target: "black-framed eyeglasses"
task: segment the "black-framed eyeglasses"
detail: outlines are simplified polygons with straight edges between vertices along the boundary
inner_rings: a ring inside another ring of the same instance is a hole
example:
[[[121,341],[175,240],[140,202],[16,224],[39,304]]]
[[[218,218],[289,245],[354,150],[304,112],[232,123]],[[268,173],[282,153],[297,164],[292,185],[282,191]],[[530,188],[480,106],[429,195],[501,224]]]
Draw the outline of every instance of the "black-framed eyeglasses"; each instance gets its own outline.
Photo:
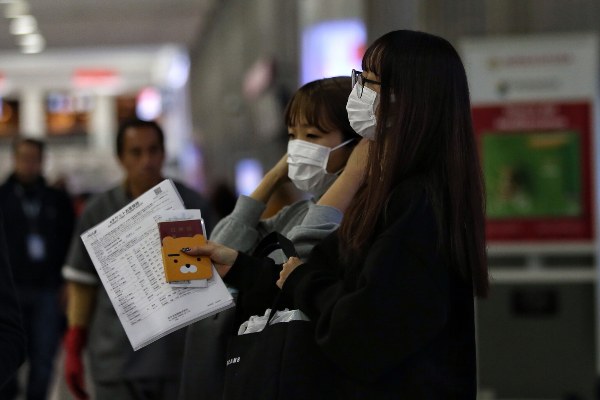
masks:
[[[352,87],[356,89],[357,97],[361,98],[366,83],[381,85],[381,82],[376,81],[365,78],[362,74],[362,71],[352,69],[351,79]]]

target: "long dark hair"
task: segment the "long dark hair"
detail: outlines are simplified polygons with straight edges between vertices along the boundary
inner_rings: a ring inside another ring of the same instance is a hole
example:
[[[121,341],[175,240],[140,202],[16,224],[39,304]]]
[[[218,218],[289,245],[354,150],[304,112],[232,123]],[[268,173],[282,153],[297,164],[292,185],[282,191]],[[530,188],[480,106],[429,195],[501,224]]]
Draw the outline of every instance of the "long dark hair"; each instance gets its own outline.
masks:
[[[460,57],[449,42],[436,36],[420,32],[401,30],[391,32],[377,39],[367,50],[363,58],[363,70],[375,73],[381,82],[375,139],[370,146],[365,183],[346,212],[340,228],[341,245],[349,254],[360,254],[374,235],[374,223],[393,188],[405,179],[423,175],[427,193],[436,213],[439,227],[438,238],[441,249],[451,259],[451,264],[465,279],[472,280],[475,294],[484,298],[489,290],[485,244],[485,200],[483,180],[472,126],[467,78]]]

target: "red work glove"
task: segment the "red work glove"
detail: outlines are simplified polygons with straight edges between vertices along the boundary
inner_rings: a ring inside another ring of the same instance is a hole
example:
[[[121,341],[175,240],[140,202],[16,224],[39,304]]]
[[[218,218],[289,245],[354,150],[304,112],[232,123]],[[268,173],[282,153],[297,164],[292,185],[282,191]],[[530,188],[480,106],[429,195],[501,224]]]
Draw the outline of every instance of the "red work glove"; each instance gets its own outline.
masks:
[[[65,377],[68,388],[74,397],[78,400],[88,400],[89,397],[85,389],[85,378],[82,353],[87,339],[87,329],[80,327],[70,327],[65,334],[63,343],[65,351]]]

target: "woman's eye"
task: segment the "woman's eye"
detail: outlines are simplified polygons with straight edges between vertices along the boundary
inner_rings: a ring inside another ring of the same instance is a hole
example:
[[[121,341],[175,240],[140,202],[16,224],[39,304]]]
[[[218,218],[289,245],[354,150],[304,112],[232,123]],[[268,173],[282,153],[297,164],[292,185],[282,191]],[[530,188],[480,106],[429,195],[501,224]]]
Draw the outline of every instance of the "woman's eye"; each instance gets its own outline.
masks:
[[[296,138],[295,137],[293,133],[288,133],[288,140],[292,140]]]

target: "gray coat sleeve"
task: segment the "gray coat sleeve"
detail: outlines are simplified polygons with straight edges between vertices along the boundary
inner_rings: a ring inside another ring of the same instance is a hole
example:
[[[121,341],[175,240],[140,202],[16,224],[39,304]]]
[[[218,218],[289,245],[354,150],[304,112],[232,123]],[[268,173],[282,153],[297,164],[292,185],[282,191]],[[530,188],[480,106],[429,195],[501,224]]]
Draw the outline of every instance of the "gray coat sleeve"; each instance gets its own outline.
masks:
[[[227,216],[217,223],[210,236],[211,240],[243,252],[250,252],[261,238],[265,230],[261,225],[260,217],[266,208],[265,204],[242,194],[237,201],[233,211]]]
[[[246,196],[240,196],[232,213],[220,221],[214,229],[211,240],[250,254],[259,241],[265,236],[273,231],[277,231],[286,236],[293,242],[299,255],[303,260],[307,257],[313,246],[336,229],[341,221],[343,213],[333,207],[318,205],[311,201],[300,201],[284,208],[271,218],[261,220],[260,217],[266,208],[263,203]],[[284,255],[279,253],[272,258],[278,261],[284,260]]]
[[[338,228],[343,216],[341,211],[333,207],[314,204],[310,204],[302,222],[294,227],[287,233],[287,237],[293,242],[300,258],[304,260],[307,259],[313,247],[323,239]]]

